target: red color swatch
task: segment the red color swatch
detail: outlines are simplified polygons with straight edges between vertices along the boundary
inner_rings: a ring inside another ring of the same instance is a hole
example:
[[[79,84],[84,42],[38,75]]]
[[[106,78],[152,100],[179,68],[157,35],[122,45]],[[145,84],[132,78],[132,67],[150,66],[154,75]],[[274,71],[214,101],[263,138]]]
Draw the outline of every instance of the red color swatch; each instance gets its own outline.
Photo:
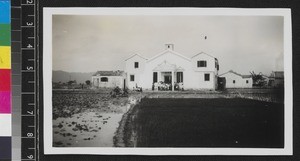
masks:
[[[10,91],[11,89],[11,70],[9,69],[0,69],[0,91]]]

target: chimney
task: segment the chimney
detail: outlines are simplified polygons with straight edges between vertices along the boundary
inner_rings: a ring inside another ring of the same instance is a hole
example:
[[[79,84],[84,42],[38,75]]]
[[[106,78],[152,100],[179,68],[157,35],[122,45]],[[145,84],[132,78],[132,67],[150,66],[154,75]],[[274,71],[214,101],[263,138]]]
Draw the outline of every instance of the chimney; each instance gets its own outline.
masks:
[[[171,49],[169,50],[174,50],[174,44],[165,44],[165,46],[166,50]]]

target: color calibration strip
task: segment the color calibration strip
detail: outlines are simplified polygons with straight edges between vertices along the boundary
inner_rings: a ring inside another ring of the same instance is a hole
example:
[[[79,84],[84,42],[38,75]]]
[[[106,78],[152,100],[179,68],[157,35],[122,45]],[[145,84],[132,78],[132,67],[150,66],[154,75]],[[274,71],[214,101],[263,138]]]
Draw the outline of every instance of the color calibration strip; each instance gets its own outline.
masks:
[[[3,159],[11,160],[12,155],[11,154],[12,145],[11,142],[12,131],[11,129],[12,121],[11,123],[12,117],[12,110],[11,106],[12,102],[11,99],[12,95],[11,90],[11,32],[10,9],[10,0],[0,0],[0,57],[0,160]]]

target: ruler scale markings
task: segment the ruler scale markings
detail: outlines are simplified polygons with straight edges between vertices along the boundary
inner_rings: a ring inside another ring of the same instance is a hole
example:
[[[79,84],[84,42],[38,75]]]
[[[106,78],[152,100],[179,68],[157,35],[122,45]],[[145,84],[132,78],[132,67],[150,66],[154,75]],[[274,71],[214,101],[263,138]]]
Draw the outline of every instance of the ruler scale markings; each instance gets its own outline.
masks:
[[[35,75],[35,45],[36,47],[35,40],[35,0],[21,0],[22,17],[20,27],[22,32],[21,36],[22,41],[21,50],[22,54],[21,58],[22,64],[21,68],[22,78],[22,156],[21,160],[37,160],[36,145],[36,114],[34,111],[36,110],[35,101],[36,93],[35,84],[34,86],[36,80]]]

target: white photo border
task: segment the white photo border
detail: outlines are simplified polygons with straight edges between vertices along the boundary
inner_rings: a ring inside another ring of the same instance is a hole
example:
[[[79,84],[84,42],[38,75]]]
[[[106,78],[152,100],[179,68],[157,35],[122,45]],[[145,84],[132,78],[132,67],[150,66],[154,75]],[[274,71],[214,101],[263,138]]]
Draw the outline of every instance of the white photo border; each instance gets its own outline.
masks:
[[[291,10],[289,9],[278,8],[266,9],[249,9],[227,8],[75,8],[71,7],[65,8],[51,8],[45,7],[43,10],[43,74],[44,114],[44,134],[43,138],[44,142],[44,154],[83,154],[116,155],[263,155],[293,155],[293,98],[292,65],[292,40],[291,17]],[[285,89],[284,100],[284,148],[143,148],[97,147],[53,147],[52,144],[53,140],[52,123],[52,15],[191,15],[214,16],[283,16],[284,20],[284,85]]]

